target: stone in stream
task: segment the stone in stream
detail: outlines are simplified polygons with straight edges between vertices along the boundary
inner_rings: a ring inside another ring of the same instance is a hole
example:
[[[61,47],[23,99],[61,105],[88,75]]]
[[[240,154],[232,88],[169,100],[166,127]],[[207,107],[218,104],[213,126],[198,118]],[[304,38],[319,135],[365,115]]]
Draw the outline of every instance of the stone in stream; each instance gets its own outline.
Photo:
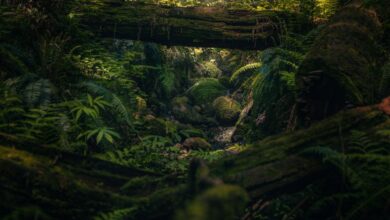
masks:
[[[211,148],[211,144],[207,142],[204,138],[196,137],[191,137],[186,139],[183,144],[183,147],[188,150],[210,150]]]
[[[210,123],[210,120],[199,113],[200,109],[200,107],[199,106],[193,107],[190,105],[190,101],[187,97],[183,96],[179,97],[175,97],[172,101],[171,103],[172,109],[172,113],[175,118],[181,122],[185,123],[196,124],[205,124]]]
[[[216,134],[213,139],[213,140],[221,145],[226,145],[231,143],[232,141],[232,136],[234,133],[236,129],[236,127],[219,127],[215,129]]]
[[[241,107],[239,103],[236,101],[226,96],[221,96],[214,100],[213,104],[213,108],[215,112],[217,118],[219,122],[223,125],[234,125],[237,120],[239,116],[241,111]]]

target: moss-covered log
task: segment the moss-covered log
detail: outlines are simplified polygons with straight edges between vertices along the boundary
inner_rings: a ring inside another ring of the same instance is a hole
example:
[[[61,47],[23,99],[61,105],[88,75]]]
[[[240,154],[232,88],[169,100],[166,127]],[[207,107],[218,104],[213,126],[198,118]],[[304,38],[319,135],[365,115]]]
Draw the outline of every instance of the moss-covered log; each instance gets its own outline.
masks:
[[[301,119],[307,124],[311,121],[319,120],[337,112],[341,109],[349,105],[357,106],[367,104],[373,100],[373,88],[377,79],[374,73],[383,62],[383,54],[379,44],[382,39],[382,25],[376,12],[371,8],[363,7],[361,1],[353,1],[347,6],[341,9],[321,32],[300,68],[297,77],[297,83],[299,92],[298,97],[298,107]]]
[[[301,19],[294,15],[280,12],[268,11],[261,11],[231,10],[220,7],[190,7],[182,8],[135,3],[130,1],[112,0],[104,0],[96,1],[84,0],[82,4],[75,13],[77,17],[85,27],[102,37],[137,40],[155,42],[167,45],[179,45],[203,47],[215,47],[241,49],[261,49],[273,46],[278,44],[288,21],[292,25],[296,19]]]
[[[40,208],[49,215],[58,219],[87,219],[102,212],[112,214],[116,211],[122,211],[131,219],[160,219],[171,215],[177,207],[181,207],[191,194],[191,184],[171,176],[161,176],[151,173],[130,168],[122,167],[96,159],[90,159],[54,150],[43,149],[37,150],[40,146],[17,145],[13,147],[0,146],[0,195],[2,199],[0,203],[0,215],[2,216],[20,207],[27,207],[33,205]],[[299,154],[304,147],[323,145],[337,147],[341,146],[341,137],[345,140],[351,135],[351,130],[360,130],[374,134],[376,129],[390,127],[389,116],[376,106],[359,108],[340,113],[330,118],[318,123],[307,129],[268,138],[256,143],[245,151],[237,155],[233,155],[221,161],[210,165],[210,176],[220,178],[225,182],[239,185],[246,189],[252,200],[258,198],[266,199],[275,197],[292,190],[296,190],[303,187],[328,170],[319,163]],[[2,136],[2,142],[11,146],[9,138]]]

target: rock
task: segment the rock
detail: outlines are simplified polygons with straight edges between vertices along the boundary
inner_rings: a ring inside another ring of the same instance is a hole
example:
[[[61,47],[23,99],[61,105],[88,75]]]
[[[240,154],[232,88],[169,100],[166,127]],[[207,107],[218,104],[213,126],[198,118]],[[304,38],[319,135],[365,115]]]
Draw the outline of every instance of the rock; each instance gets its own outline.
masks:
[[[384,99],[383,100],[379,105],[379,109],[381,110],[388,115],[390,115],[390,96]]]
[[[196,137],[190,137],[192,138],[188,138],[184,141],[183,146],[185,148],[188,150],[210,150],[211,148],[211,144],[207,142],[204,138]]]
[[[200,106],[196,105],[195,107],[194,105],[194,110],[198,112],[201,112],[202,110],[202,108]]]
[[[176,97],[172,100],[171,104],[172,108],[172,113],[175,118],[181,122],[185,123],[196,124],[208,124],[210,123],[208,119],[202,116],[198,111],[200,111],[200,107],[194,108],[190,105],[190,101],[187,97],[183,96],[179,97]]]
[[[178,143],[174,145],[174,147],[180,150],[183,149],[183,145],[179,143]]]
[[[214,100],[213,104],[213,108],[215,112],[217,118],[220,123],[226,125],[234,125],[239,116],[241,111],[241,107],[239,103],[232,99],[226,96],[221,96]]]
[[[156,117],[153,115],[149,114],[145,116],[144,119],[146,121],[150,121],[155,119]]]
[[[206,61],[207,62],[203,62],[195,66],[196,72],[196,76],[199,77],[210,77],[215,78],[219,77],[222,73],[222,72],[217,66],[214,62]]]

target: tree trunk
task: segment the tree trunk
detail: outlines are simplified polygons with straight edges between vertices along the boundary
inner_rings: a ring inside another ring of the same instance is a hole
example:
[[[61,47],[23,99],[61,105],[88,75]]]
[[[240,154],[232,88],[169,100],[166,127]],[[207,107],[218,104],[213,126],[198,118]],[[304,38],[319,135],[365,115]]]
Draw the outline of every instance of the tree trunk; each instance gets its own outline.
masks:
[[[302,26],[308,23],[308,22],[297,16],[283,12],[267,11],[263,11],[231,10],[219,7],[192,7],[180,8],[136,3],[117,0],[105,0],[95,1],[85,0],[78,8],[78,17],[83,25],[98,36],[112,38],[138,40],[154,42],[167,45],[178,45],[202,47],[216,47],[249,50],[263,49],[274,46],[279,44],[281,36],[287,27],[294,28],[298,28],[294,24],[305,22]],[[296,22],[297,19],[302,19],[300,22]]]
[[[335,113],[349,105],[356,106],[367,104],[373,101],[374,97],[373,92],[378,79],[374,74],[384,61],[383,50],[379,45],[382,38],[382,26],[375,11],[373,9],[362,7],[361,0],[353,1],[347,6],[341,9],[321,32],[316,40],[312,49],[310,50],[300,68],[296,78],[298,89],[298,108],[300,116],[304,124],[308,124],[314,121],[321,120],[327,116]]]
[[[102,212],[108,214],[123,211],[129,219],[158,219],[171,216],[175,209],[180,208],[191,195],[190,184],[173,176],[163,176],[135,169],[120,166],[93,158],[87,158],[31,144],[15,144],[15,140],[5,135],[0,135],[2,142],[11,147],[0,146],[0,216],[21,207],[35,205],[56,219],[87,219]],[[237,184],[246,189],[252,200],[259,198],[266,199],[272,198],[287,192],[297,190],[307,185],[325,172],[326,168],[316,161],[298,154],[306,147],[322,145],[338,147],[341,135],[345,140],[349,137],[351,129],[357,130],[370,131],[390,125],[384,113],[374,106],[359,108],[340,113],[307,129],[268,138],[258,142],[242,153],[230,156],[223,160],[209,165],[211,171],[210,175],[221,178],[225,183]]]

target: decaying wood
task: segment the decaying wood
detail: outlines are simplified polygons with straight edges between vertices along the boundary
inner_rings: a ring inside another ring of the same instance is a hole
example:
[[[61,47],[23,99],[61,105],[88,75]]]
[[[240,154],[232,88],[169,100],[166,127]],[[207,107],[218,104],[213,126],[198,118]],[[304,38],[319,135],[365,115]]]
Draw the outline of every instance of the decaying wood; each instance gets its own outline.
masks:
[[[190,7],[182,8],[145,4],[116,0],[102,0],[98,1],[84,0],[77,13],[78,18],[85,27],[97,34],[97,36],[122,39],[129,39],[154,42],[167,45],[180,45],[202,47],[215,47],[241,49],[251,49],[251,50],[268,48],[279,44],[281,36],[289,25],[290,29],[296,19],[302,19],[294,15],[283,12],[267,11],[259,11],[231,10],[220,7]]]

